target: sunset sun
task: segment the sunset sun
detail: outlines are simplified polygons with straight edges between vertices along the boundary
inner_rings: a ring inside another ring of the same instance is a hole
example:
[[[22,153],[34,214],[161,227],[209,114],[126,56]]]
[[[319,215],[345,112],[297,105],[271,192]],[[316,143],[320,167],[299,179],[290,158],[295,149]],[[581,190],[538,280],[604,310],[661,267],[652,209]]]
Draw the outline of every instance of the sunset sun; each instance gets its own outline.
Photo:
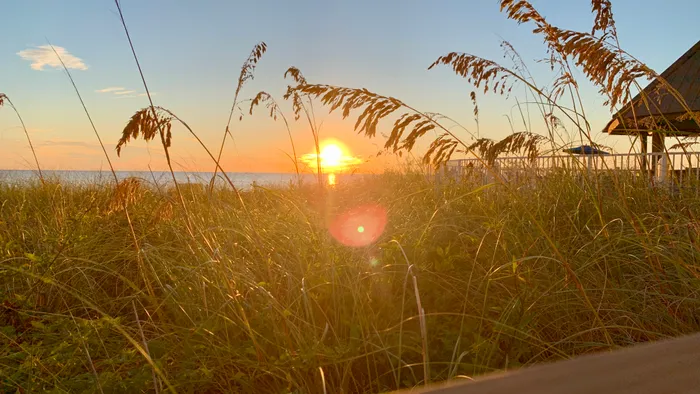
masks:
[[[331,169],[341,166],[343,158],[343,151],[337,144],[331,143],[322,148],[320,153],[321,163],[321,167]]]
[[[318,156],[314,153],[305,154],[301,157],[301,161],[308,165],[311,169],[316,169],[319,161],[322,171],[331,172],[339,172],[348,169],[361,163],[361,159],[353,156],[345,145],[339,141],[335,140],[325,140],[320,145],[320,152]]]

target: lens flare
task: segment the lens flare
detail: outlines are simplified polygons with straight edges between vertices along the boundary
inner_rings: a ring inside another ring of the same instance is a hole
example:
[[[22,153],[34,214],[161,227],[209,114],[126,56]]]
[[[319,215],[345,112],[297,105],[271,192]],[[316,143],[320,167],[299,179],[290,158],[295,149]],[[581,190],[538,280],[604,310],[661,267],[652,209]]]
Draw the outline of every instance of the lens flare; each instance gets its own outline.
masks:
[[[331,223],[329,227],[330,234],[339,242],[346,246],[357,247],[367,246],[377,241],[383,232],[387,223],[387,212],[382,206],[371,204],[356,207],[346,211],[336,217]]]

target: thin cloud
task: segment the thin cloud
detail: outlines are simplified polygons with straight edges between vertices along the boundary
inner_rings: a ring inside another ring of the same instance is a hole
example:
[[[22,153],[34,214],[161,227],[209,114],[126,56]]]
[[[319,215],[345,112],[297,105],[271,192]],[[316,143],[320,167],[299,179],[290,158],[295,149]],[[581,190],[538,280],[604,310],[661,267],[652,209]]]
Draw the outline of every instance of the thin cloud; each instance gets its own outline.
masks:
[[[107,87],[107,88],[96,90],[96,92],[101,93],[108,93],[113,95],[117,98],[127,98],[144,97],[148,95],[145,93],[138,93],[134,90],[128,90],[123,87]],[[156,95],[156,92],[151,92],[151,96]]]
[[[56,50],[55,54],[50,45],[43,45],[41,46],[23,50],[17,53],[21,58],[32,62],[30,66],[34,70],[40,71],[44,70],[44,67],[63,68],[60,61],[56,54],[57,53],[63,61],[67,69],[87,70],[88,66],[79,58],[68,52],[65,48],[58,46],[52,47]]]
[[[75,140],[44,140],[35,142],[34,145],[37,149],[44,151],[52,152],[56,154],[63,154],[75,152],[83,152],[91,155],[95,152],[101,154],[101,146],[95,143]],[[140,150],[147,150],[147,147],[133,145],[129,147],[129,151]],[[23,142],[20,140],[16,142]]]
[[[53,129],[32,128],[31,128],[28,128],[28,132],[31,133],[49,133],[53,132]]]
[[[140,93],[138,94],[132,94],[117,96],[116,98],[122,99],[125,98],[145,97],[148,95],[145,93]],[[153,96],[157,95],[157,93],[155,92],[151,92],[150,95]]]
[[[101,93],[105,93],[122,91],[126,89],[123,87],[109,87],[107,88],[96,90],[96,92]]]
[[[82,141],[60,140],[47,140],[45,141],[40,141],[34,144],[38,147],[78,147],[91,149],[95,149],[99,148],[99,145],[91,143],[87,143]]]

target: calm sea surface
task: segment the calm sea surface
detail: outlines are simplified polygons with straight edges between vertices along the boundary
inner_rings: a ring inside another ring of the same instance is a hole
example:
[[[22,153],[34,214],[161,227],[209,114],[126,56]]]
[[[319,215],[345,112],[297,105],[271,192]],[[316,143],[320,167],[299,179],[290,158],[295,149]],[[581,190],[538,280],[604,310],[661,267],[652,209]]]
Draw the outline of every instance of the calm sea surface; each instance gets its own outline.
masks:
[[[226,173],[236,187],[244,189],[256,184],[262,186],[286,186],[292,183],[296,183],[297,175],[288,173]],[[65,183],[76,184],[113,183],[112,173],[108,171],[49,171],[43,170],[43,174],[46,179],[55,179]],[[172,175],[168,172],[128,171],[118,171],[117,176],[120,180],[130,177],[140,178],[149,184],[163,186],[172,184]],[[24,183],[38,180],[38,172],[27,170],[0,170],[0,183]],[[178,183],[188,183],[209,184],[214,172],[174,172]],[[343,184],[355,180],[370,176],[365,174],[343,174],[333,175],[323,174],[324,182]],[[318,182],[315,174],[301,174],[300,176],[304,184]],[[220,173],[217,176],[217,185],[225,185],[228,183]]]

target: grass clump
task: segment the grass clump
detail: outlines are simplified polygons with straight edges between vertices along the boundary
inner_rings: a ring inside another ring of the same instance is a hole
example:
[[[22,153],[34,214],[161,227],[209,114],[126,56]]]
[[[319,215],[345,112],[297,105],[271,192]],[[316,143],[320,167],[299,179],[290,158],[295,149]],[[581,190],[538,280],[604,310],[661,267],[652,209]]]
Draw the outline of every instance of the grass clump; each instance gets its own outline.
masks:
[[[150,188],[140,180],[126,180],[116,189],[101,185],[72,186],[55,183],[0,186],[0,285],[1,391],[102,392],[170,391],[181,392],[323,392],[382,392],[436,381],[476,375],[698,331],[698,227],[695,221],[700,205],[694,195],[664,193],[625,182],[626,198],[604,192],[594,198],[575,177],[565,175],[541,180],[537,187],[517,187],[518,199],[501,184],[478,188],[466,182],[435,184],[419,174],[388,174],[319,192],[315,187],[257,188],[241,193],[246,212],[234,191],[219,189],[210,194],[204,185],[179,185],[191,218],[185,218],[176,191]],[[377,244],[363,248],[347,248],[330,237],[327,224],[336,214],[365,203],[379,204],[388,211],[388,225]],[[127,206],[141,250],[136,252],[129,223],[119,211]]]

